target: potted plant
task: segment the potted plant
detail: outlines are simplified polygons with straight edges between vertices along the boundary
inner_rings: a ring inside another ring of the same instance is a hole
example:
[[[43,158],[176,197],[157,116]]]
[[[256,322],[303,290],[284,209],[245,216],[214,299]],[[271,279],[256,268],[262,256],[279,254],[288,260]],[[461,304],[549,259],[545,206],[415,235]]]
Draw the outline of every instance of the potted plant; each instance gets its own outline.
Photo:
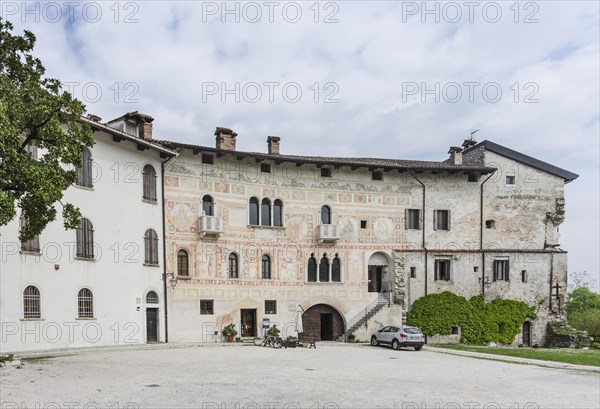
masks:
[[[357,337],[353,334],[349,334],[346,339],[347,339],[348,344],[349,343],[354,343],[356,338]]]
[[[295,348],[297,345],[297,337],[291,335],[287,337],[285,346],[287,347],[285,348]]]
[[[276,325],[273,325],[273,327],[269,328],[268,332],[267,330],[267,335],[270,335],[275,337],[279,337],[280,331],[281,330],[277,328]]]
[[[232,323],[225,326],[222,331],[222,335],[226,337],[227,342],[233,342],[234,338],[237,334],[237,331],[233,323]]]

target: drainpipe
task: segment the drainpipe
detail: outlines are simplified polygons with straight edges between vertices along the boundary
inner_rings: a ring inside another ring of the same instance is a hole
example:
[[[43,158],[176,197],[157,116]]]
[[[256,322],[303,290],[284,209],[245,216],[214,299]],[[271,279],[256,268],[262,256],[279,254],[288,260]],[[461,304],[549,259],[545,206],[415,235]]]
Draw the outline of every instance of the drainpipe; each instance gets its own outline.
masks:
[[[556,313],[553,309],[552,300],[552,296],[553,276],[553,259],[554,253],[551,253],[551,257],[550,262],[551,260],[550,267],[550,279],[549,288],[550,286],[549,295],[549,311],[555,313]],[[557,312],[560,313],[560,311]]]
[[[424,251],[424,295],[426,296],[428,293],[428,251],[425,244],[425,225],[426,193],[426,188],[424,183],[420,179],[415,176],[413,172],[409,168],[408,172],[422,187],[422,233],[422,248]]]
[[[178,156],[173,156],[165,161],[161,162],[161,213],[162,217],[163,249],[163,292],[164,310],[165,332],[165,343],[168,343],[168,305],[167,294],[168,290],[167,285],[167,275],[166,238],[166,233],[165,210],[165,191],[164,187],[165,165]]]
[[[494,175],[495,171],[494,171],[480,184],[480,232],[479,249],[481,252],[482,258],[481,262],[482,266],[481,277],[481,288],[482,296],[485,297],[485,253],[483,249],[483,208],[484,188],[484,184]]]

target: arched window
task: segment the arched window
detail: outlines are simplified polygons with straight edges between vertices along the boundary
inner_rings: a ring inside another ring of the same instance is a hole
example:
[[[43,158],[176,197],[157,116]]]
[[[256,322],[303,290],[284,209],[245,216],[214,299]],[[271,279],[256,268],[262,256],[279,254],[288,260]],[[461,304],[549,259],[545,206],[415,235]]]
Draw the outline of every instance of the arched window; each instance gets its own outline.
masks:
[[[158,294],[154,291],[149,291],[146,296],[146,303],[149,304],[158,304],[159,302]]]
[[[271,279],[271,264],[270,257],[267,255],[263,255],[262,260],[262,278],[265,279]]]
[[[77,185],[90,188],[93,187],[92,182],[92,163],[91,152],[87,147],[83,146],[81,152],[80,158],[81,164],[76,170],[77,177],[76,182]]]
[[[40,250],[39,240],[39,236],[35,236],[35,237],[25,242],[21,242],[21,251],[34,252],[38,253]],[[20,225],[20,231],[23,231],[27,226],[28,222],[26,217],[23,213],[19,219]]]
[[[86,218],[82,218],[76,230],[76,256],[81,258],[94,259],[94,251],[93,228],[92,223]]]
[[[203,200],[202,211],[203,209],[203,214],[207,216],[214,216],[214,203],[213,198],[209,195],[205,195],[202,200]]]
[[[341,282],[341,262],[339,257],[336,253],[334,260],[333,258],[332,267],[332,281],[335,282]]]
[[[93,295],[90,289],[84,288],[79,291],[78,296],[78,318],[82,319],[89,318],[94,318],[93,307]]]
[[[38,288],[32,285],[27,287],[26,287],[23,293],[23,315],[24,319],[36,319],[41,317],[40,298],[40,293]]]
[[[261,225],[264,226],[271,226],[271,203],[269,199],[265,198],[264,198],[261,203]]]
[[[308,282],[316,282],[317,280],[317,263],[316,259],[312,253],[311,256],[308,261]]]
[[[321,207],[321,223],[325,225],[333,224],[331,222],[331,209],[329,206],[325,205]]]
[[[157,200],[156,174],[155,168],[148,164],[143,167],[143,199],[150,201],[156,202]]]
[[[276,199],[274,202],[273,209],[273,225],[277,227],[283,227],[283,203],[280,199]]]
[[[237,254],[233,253],[230,253],[228,261],[229,261],[229,277],[232,278],[239,278],[239,269],[238,258]]]
[[[158,236],[156,232],[152,229],[147,229],[144,236],[145,248],[145,264],[158,265]]]
[[[251,197],[249,203],[249,224],[255,226],[259,224],[259,200],[255,197]]]
[[[177,275],[180,276],[185,276],[183,277],[189,276],[189,259],[187,251],[183,250],[179,250],[177,254]]]
[[[329,261],[326,255],[327,254],[324,254],[320,261],[319,268],[319,281],[322,282],[329,282]]]

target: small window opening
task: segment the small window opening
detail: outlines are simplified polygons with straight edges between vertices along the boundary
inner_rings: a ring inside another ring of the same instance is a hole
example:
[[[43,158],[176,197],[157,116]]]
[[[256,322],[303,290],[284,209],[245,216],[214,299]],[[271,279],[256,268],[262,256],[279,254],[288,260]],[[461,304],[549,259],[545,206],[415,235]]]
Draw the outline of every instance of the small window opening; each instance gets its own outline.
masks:
[[[360,225],[361,223],[361,229],[366,229],[367,227],[367,220],[361,220]]]
[[[271,165],[266,163],[262,163],[261,166],[261,172],[264,173],[271,173]]]

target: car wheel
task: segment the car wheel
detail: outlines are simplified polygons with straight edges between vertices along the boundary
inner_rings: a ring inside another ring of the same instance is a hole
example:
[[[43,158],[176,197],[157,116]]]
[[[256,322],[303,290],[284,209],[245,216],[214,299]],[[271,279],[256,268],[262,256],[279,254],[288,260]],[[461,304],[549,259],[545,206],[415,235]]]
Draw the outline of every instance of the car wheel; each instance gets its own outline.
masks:
[[[371,339],[371,345],[374,346],[378,346],[379,344],[379,343],[376,337],[374,335]]]
[[[399,350],[400,348],[400,344],[398,340],[394,339],[392,343],[392,348],[395,350]]]
[[[414,348],[416,351],[420,351],[423,347],[424,346],[417,346]]]

